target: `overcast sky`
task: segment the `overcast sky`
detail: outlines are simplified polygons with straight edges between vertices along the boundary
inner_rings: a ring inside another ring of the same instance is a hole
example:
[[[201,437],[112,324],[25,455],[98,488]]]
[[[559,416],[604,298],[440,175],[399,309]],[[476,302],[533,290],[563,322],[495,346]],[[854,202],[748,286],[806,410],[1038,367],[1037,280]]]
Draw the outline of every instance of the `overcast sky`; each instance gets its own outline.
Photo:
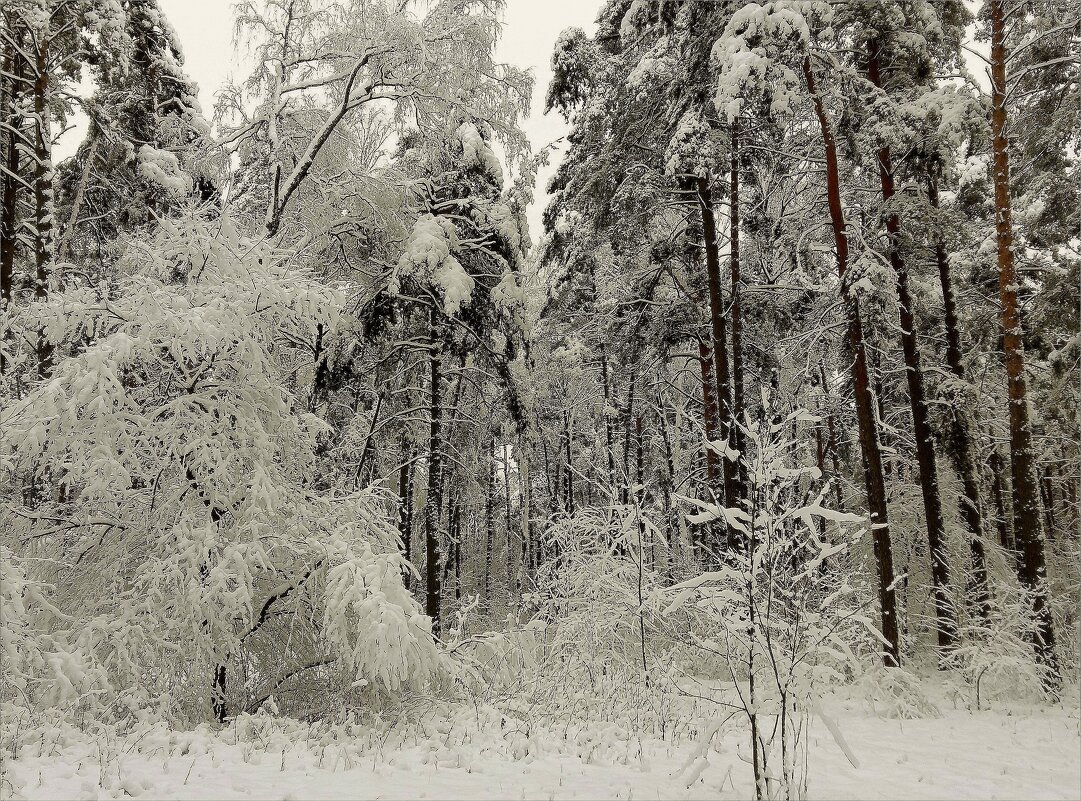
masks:
[[[550,77],[550,57],[555,40],[563,28],[578,26],[590,32],[602,0],[508,0],[504,33],[497,54],[500,60],[533,70],[536,82],[532,113],[524,127],[536,151],[564,134],[567,128],[558,113],[543,116],[543,100]],[[212,113],[214,94],[231,74],[239,72],[232,41],[232,3],[227,0],[160,0],[161,5],[176,31],[184,52],[186,71],[200,86],[200,99],[206,113]],[[557,162],[553,162],[540,176],[537,200],[530,212],[530,226],[534,239],[540,234],[540,216],[546,201],[543,190]]]

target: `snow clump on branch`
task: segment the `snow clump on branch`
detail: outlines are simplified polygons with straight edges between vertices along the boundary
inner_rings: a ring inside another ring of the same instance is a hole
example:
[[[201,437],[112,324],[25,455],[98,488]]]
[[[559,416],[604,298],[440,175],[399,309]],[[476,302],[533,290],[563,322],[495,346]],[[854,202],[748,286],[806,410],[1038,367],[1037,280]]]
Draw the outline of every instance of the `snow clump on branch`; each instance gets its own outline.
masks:
[[[463,147],[462,162],[466,168],[477,168],[494,178],[500,185],[503,180],[503,171],[501,163],[476,125],[470,122],[465,122],[457,128],[456,135]]]
[[[442,291],[445,312],[450,315],[457,314],[462,307],[470,303],[475,285],[475,281],[452,253],[458,244],[458,236],[451,221],[426,213],[416,221],[404,252],[399,259],[398,268],[400,272],[409,275],[417,275],[422,272],[426,273],[433,285]]]

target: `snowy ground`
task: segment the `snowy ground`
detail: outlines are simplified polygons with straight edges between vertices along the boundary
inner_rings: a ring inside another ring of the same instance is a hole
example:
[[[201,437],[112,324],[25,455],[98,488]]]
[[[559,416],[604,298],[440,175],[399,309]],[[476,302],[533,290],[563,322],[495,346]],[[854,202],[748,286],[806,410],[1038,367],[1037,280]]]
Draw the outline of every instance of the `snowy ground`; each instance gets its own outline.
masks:
[[[36,799],[80,798],[361,799],[598,799],[733,799],[750,797],[749,771],[735,754],[736,735],[726,738],[709,756],[709,764],[688,787],[686,766],[694,741],[637,740],[616,724],[577,725],[578,735],[563,740],[549,728],[544,735],[524,732],[519,722],[506,719],[490,707],[432,720],[407,732],[394,729],[377,736],[369,730],[330,733],[299,724],[252,717],[225,731],[170,732],[161,727],[144,727],[115,738],[78,736],[66,728],[44,729],[34,742],[24,737],[15,758],[7,760],[0,796]],[[818,719],[811,724],[811,798],[910,799],[1081,799],[1081,746],[1077,705],[976,712],[944,708],[940,718],[915,720],[881,719],[858,700],[833,696],[823,703],[823,710],[836,721],[859,765],[854,768]]]

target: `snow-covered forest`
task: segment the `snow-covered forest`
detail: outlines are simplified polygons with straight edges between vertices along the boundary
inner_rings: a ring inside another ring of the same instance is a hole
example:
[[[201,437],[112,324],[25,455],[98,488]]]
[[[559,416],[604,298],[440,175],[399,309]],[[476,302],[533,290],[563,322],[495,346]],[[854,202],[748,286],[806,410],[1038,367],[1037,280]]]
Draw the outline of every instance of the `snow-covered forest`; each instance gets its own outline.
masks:
[[[595,25],[566,28],[548,48],[550,82],[499,49],[509,0],[242,0],[232,9],[238,71],[204,104],[162,0],[0,0],[0,798],[1077,798],[1081,793],[1081,436],[1081,332],[1081,0],[595,0]],[[547,114],[567,131],[553,143],[527,134],[525,120]]]

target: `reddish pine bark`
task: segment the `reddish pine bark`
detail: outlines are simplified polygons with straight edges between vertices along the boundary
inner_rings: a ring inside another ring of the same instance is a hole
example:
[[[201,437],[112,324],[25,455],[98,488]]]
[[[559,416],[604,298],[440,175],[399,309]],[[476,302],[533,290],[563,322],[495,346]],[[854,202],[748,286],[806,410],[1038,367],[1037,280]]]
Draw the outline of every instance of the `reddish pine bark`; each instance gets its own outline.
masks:
[[[1033,613],[1037,622],[1033,643],[1037,655],[1057,685],[1060,677],[1055,650],[1055,637],[1046,581],[1045,542],[1041,522],[1024,371],[1024,350],[1018,294],[1018,277],[1014,261],[1010,189],[1010,168],[1007,112],[1006,108],[1007,76],[1006,19],[1002,0],[990,0],[992,103],[991,124],[994,161],[994,190],[998,271],[1009,410],[1010,447],[1014,532],[1020,552],[1019,578],[1033,598]]]
[[[903,356],[905,364],[920,485],[924,509],[932,576],[938,645],[942,649],[952,648],[956,641],[956,620],[949,597],[949,567],[933,437],[928,415],[914,316],[913,301],[910,294],[907,267],[900,251],[900,219],[898,213],[888,212],[886,218],[890,264],[895,274]],[[883,201],[887,206],[895,193],[891,152],[887,145],[878,150],[879,175]],[[878,43],[872,39],[868,44],[867,74],[869,79],[876,87],[880,87],[880,59]]]
[[[882,634],[887,643],[883,661],[887,666],[900,665],[900,644],[894,576],[892,546],[890,537],[882,457],[859,311],[858,300],[849,293],[845,279],[848,256],[848,240],[841,201],[839,168],[835,139],[821,98],[818,94],[809,55],[803,61],[804,74],[822,134],[827,168],[827,200],[836,247],[837,266],[847,323],[848,344],[853,357],[851,369],[868,504],[871,519],[873,547],[879,574],[879,594]]]
[[[959,503],[959,510],[969,534],[970,550],[973,572],[970,594],[977,611],[984,619],[988,619],[990,601],[980,497],[978,463],[976,458],[971,415],[964,409],[958,409],[955,416],[954,433],[957,444],[957,462],[963,485],[963,495]],[[948,367],[957,378],[963,381],[965,377],[961,356],[960,330],[950,266],[943,237],[939,234],[935,238],[934,248],[943,298],[943,313],[946,338],[946,359]],[[932,208],[937,209],[939,205],[938,189],[934,176],[929,176],[928,197]]]

